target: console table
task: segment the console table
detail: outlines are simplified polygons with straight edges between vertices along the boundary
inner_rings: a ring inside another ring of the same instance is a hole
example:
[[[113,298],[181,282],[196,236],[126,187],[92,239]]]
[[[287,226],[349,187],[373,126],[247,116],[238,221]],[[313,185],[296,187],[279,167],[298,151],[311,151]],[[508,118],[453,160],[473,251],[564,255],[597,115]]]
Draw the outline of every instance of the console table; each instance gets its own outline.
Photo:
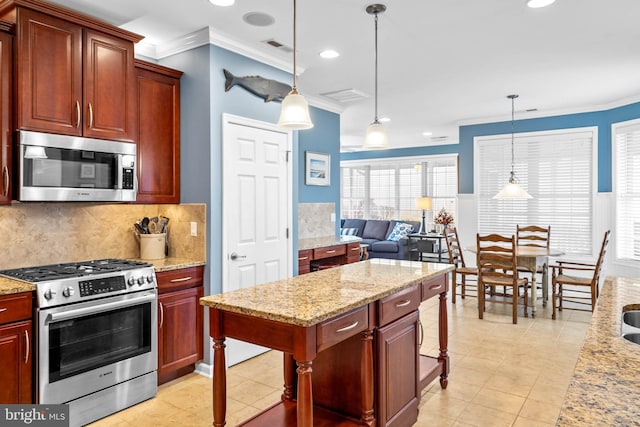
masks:
[[[249,426],[296,426],[300,427],[347,426],[411,426],[416,422],[421,389],[439,376],[441,387],[446,388],[450,362],[447,351],[447,318],[446,297],[449,273],[454,266],[443,264],[374,259],[235,291],[204,297],[200,302],[209,308],[210,334],[213,340],[214,363],[213,384],[213,404],[214,426],[225,426],[226,403],[225,338],[231,337],[284,352],[283,368],[284,388],[281,401],[240,425]],[[439,353],[437,357],[420,356],[419,351],[419,306],[422,301],[435,296],[439,296]]]
[[[443,245],[444,234],[438,233],[412,233],[407,236],[412,249],[412,251],[414,247],[418,254],[418,260],[423,261],[432,261],[443,262],[442,254],[447,252]],[[435,256],[424,257],[422,253],[429,253],[435,255]],[[437,250],[433,251],[435,241],[437,244]],[[430,248],[424,247],[425,244],[429,244]],[[449,262],[448,257],[444,262]]]

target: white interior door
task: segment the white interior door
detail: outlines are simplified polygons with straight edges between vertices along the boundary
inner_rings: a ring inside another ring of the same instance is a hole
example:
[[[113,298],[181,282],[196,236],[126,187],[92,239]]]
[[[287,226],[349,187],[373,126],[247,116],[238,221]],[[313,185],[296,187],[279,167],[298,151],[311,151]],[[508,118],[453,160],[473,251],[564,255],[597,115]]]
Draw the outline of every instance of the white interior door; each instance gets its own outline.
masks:
[[[290,277],[292,273],[289,232],[291,225],[291,168],[288,159],[291,148],[291,132],[285,132],[270,124],[224,114],[223,119],[223,282],[223,292],[245,288]],[[227,338],[227,362],[230,366],[260,354],[269,349]]]

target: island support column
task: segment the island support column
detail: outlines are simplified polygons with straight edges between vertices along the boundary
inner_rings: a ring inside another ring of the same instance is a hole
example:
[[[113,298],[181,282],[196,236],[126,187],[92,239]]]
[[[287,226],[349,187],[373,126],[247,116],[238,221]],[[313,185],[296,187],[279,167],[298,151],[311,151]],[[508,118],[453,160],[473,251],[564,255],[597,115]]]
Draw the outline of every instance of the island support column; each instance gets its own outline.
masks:
[[[219,326],[221,324],[220,319],[221,313],[215,309],[210,309],[210,334],[213,339],[213,362],[214,366],[213,379],[213,416],[214,420],[213,427],[224,427],[226,422],[226,380],[225,337],[221,332]],[[213,321],[214,317],[216,321]]]
[[[447,301],[447,293],[446,291],[439,294],[439,351],[438,360],[442,366],[442,371],[440,377],[441,388],[446,389],[448,382],[448,374],[450,370],[450,362],[447,349],[448,345],[448,338]],[[454,288],[453,292],[455,292]]]

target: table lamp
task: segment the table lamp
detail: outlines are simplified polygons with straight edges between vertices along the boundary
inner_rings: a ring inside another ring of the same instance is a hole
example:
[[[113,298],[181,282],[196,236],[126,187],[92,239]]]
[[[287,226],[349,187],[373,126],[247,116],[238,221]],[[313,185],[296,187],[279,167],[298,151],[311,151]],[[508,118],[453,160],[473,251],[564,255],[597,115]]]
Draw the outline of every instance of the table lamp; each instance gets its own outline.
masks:
[[[416,199],[416,208],[422,210],[422,227],[421,234],[425,234],[427,233],[425,220],[425,210],[431,210],[432,208],[432,199],[429,197],[420,197]]]

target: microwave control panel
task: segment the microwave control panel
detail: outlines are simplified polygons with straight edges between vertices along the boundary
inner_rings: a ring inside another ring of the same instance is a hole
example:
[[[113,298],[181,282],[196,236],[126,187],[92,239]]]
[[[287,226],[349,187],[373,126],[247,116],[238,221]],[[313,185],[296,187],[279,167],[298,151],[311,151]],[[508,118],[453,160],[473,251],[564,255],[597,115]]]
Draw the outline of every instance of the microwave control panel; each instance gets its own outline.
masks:
[[[122,188],[125,189],[134,189],[134,170],[130,168],[123,168]]]

